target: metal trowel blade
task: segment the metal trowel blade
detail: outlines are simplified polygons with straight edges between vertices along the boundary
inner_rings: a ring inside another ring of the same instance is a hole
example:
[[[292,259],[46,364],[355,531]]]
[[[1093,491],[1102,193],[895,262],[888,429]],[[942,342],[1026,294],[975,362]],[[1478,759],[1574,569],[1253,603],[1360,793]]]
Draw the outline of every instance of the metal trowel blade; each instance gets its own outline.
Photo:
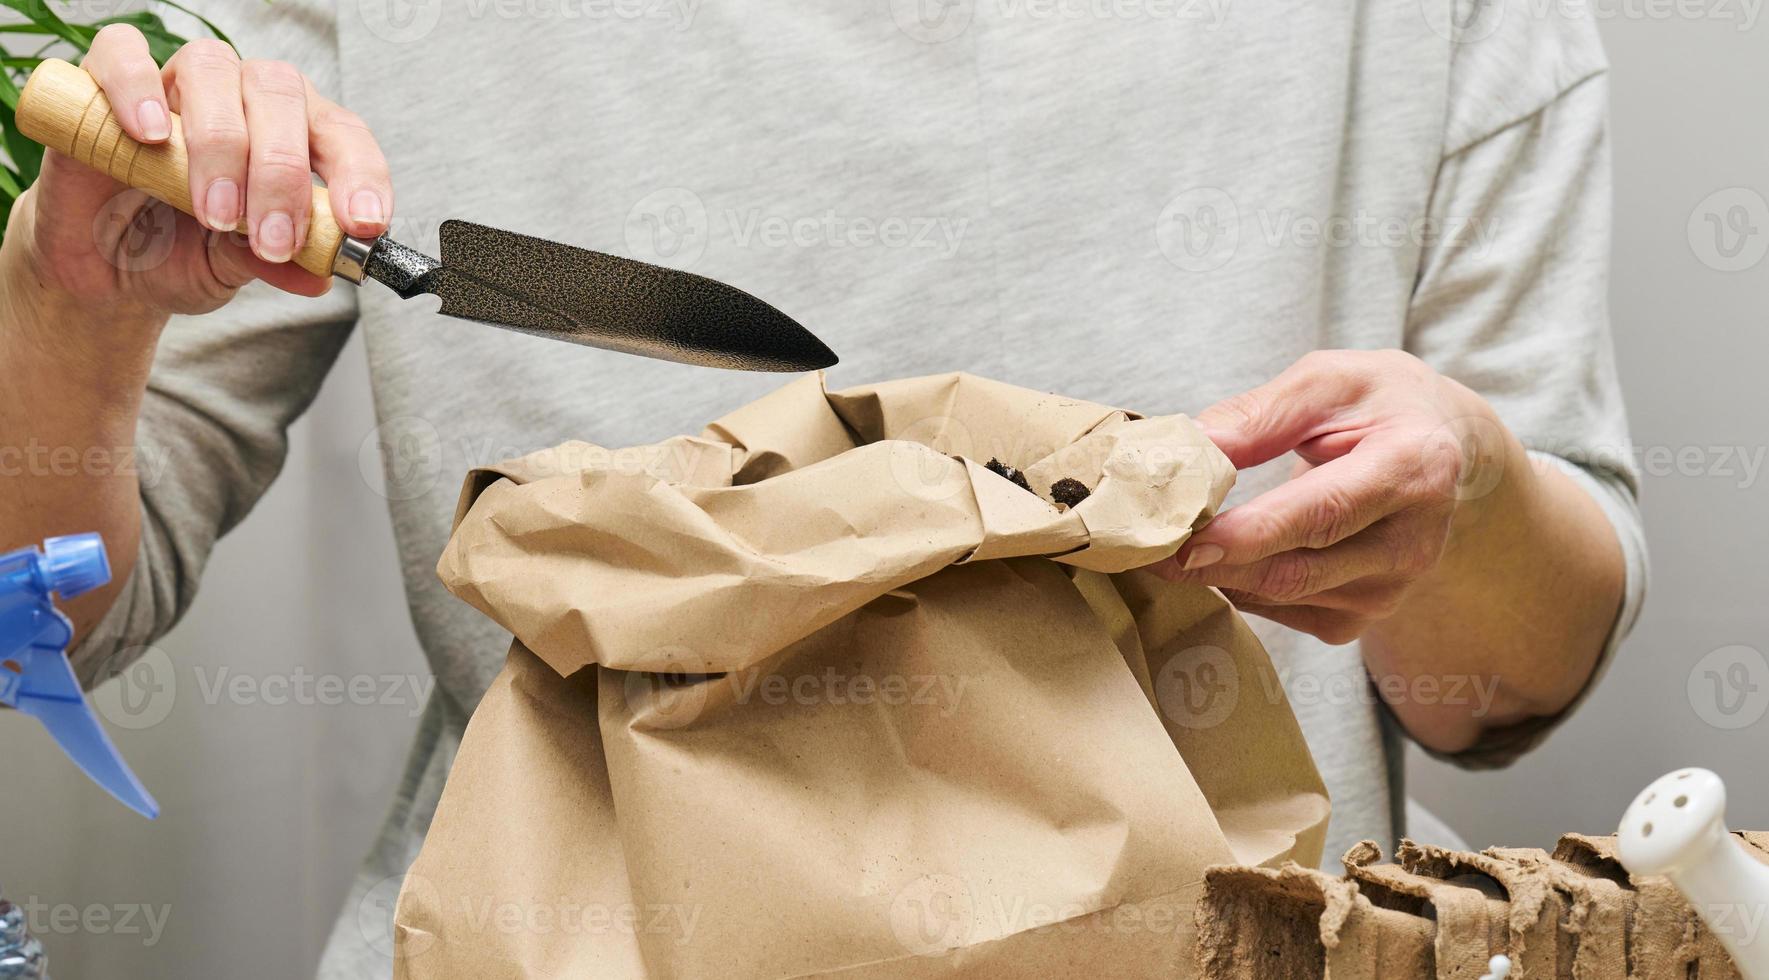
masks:
[[[815,370],[836,364],[836,355],[808,330],[767,303],[739,289],[705,277],[460,220],[448,220],[440,227],[441,263],[423,262],[424,268],[378,270],[372,259],[367,272],[408,296],[427,292],[441,297],[443,314],[507,327],[516,331],[675,362],[739,370],[793,372]],[[382,265],[399,259],[398,253],[381,253]],[[389,242],[419,262],[424,257]]]

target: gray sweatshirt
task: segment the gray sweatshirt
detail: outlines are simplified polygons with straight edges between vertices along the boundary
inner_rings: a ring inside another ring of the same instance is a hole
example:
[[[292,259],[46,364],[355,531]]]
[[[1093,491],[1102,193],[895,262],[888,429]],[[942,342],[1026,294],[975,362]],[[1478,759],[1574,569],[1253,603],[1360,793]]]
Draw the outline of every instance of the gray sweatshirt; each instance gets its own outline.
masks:
[[[700,0],[282,0],[226,18],[246,56],[289,59],[372,125],[391,161],[398,197],[393,237],[434,250],[439,221],[456,216],[675,266],[743,285],[806,323],[844,357],[832,385],[958,370],[1155,414],[1190,412],[1264,381],[1313,348],[1405,348],[1484,395],[1528,447],[1565,467],[1608,512],[1628,560],[1627,595],[1611,644],[1630,626],[1644,588],[1644,548],[1605,302],[1610,217],[1605,60],[1584,6],[1513,0],[1228,4],[1227,0],[866,0],[839,4]],[[320,971],[324,977],[387,977],[389,944],[362,897],[404,871],[420,846],[466,718],[502,663],[509,636],[440,587],[434,571],[466,469],[573,438],[619,447],[687,432],[781,384],[781,377],[724,373],[581,349],[442,318],[373,284],[311,302],[252,287],[223,311],[166,330],[140,421],[139,442],[175,462],[143,492],[145,534],[133,579],[76,659],[89,683],[111,675],[190,607],[214,540],[241,520],[280,470],[289,426],[309,404],[353,327],[364,332],[386,460],[387,492],[414,626],[438,679],[393,812],[348,901]],[[1259,622],[1333,799],[1328,861],[1362,837],[1391,842],[1401,831],[1400,734],[1372,696],[1359,652]],[[1497,733],[1461,761],[1500,764],[1539,739],[1552,720]],[[1231,504],[1281,482],[1289,463],[1244,472]]]

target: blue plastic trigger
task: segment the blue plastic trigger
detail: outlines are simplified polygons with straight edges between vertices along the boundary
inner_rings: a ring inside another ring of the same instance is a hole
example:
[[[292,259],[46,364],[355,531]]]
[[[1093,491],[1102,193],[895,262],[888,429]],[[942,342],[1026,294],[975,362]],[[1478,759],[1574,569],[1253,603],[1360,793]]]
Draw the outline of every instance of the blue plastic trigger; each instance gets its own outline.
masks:
[[[70,620],[53,606],[52,596],[68,599],[109,582],[110,571],[102,540],[98,534],[83,534],[47,539],[41,551],[29,547],[0,556],[0,702],[38,719],[61,748],[91,779],[126,805],[151,819],[158,816],[159,806],[118,753],[85,698],[65,652],[74,635]]]

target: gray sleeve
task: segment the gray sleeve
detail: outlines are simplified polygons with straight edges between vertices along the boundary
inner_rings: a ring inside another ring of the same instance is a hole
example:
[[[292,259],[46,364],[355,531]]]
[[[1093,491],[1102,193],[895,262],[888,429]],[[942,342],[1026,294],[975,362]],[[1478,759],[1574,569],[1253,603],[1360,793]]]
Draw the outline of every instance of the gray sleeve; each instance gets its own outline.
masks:
[[[1407,349],[1486,398],[1539,464],[1562,468],[1598,502],[1615,530],[1626,564],[1625,596],[1588,692],[1637,617],[1646,584],[1646,550],[1637,499],[1638,482],[1616,370],[1607,303],[1610,232],[1610,178],[1605,65],[1594,25],[1586,18],[1509,9],[1506,23],[1494,35],[1457,46],[1445,148],[1429,211],[1438,238],[1426,249],[1408,318]],[[1531,720],[1490,732],[1473,748],[1449,759],[1475,769],[1505,765],[1538,743],[1572,708],[1558,716]]]
[[[170,630],[192,603],[206,560],[219,537],[240,523],[280,471],[288,448],[287,429],[312,401],[353,327],[355,299],[348,288],[336,288],[322,300],[292,297],[255,283],[220,312],[198,318],[176,317],[165,330],[152,369],[137,428],[136,463],[141,490],[142,534],[136,565],[113,606],[70,655],[80,680],[89,687],[121,671],[148,645]]]
[[[82,683],[90,686],[121,671],[147,645],[171,629],[193,601],[204,566],[217,539],[243,519],[280,471],[288,448],[287,429],[311,403],[355,323],[355,290],[339,285],[320,300],[296,297],[253,283],[223,309],[202,317],[174,317],[162,334],[136,429],[136,466],[141,487],[142,536],[134,570],[106,615],[79,643],[70,658]],[[322,93],[336,93],[338,76],[334,13],[323,0],[283,0],[225,24],[243,56],[288,60],[308,74]]]

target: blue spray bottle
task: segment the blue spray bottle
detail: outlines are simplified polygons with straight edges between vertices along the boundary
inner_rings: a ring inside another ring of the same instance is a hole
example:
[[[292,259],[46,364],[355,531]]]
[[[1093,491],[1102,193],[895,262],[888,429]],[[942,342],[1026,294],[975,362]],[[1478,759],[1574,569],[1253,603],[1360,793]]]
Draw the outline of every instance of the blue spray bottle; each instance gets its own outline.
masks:
[[[0,703],[37,718],[74,763],[115,798],[150,819],[157,817],[158,805],[117,752],[86,700],[66,654],[74,633],[70,620],[53,606],[52,595],[64,601],[108,583],[111,573],[101,536],[89,533],[47,539],[40,550],[32,546],[0,556]]]

